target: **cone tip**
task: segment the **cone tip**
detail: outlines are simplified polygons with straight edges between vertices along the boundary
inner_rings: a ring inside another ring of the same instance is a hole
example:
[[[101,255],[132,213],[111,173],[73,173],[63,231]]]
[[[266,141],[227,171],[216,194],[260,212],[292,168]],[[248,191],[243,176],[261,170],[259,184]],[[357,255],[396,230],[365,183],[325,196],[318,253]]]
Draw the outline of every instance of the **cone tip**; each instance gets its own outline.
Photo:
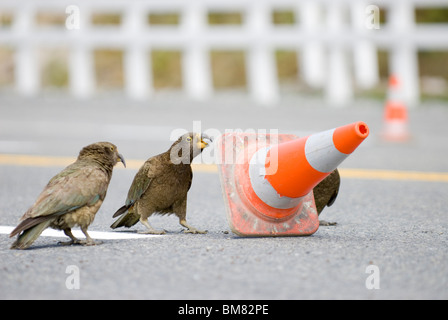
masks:
[[[348,154],[352,153],[364,140],[369,134],[369,128],[366,123],[359,121],[335,129],[333,137],[333,141],[335,146],[339,151],[343,153]]]
[[[369,128],[366,123],[365,123],[361,121],[355,123],[355,130],[356,134],[361,138],[364,139],[369,135]]]

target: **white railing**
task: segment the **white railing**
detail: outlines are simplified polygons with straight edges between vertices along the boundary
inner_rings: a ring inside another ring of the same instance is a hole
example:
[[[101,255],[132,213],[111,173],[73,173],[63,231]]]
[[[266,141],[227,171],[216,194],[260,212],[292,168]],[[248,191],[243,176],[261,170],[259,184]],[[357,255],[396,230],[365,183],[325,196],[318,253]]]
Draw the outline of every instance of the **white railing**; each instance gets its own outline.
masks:
[[[323,89],[327,103],[342,107],[352,101],[354,84],[362,88],[372,88],[378,81],[377,49],[381,48],[390,52],[389,69],[401,79],[403,87],[403,97],[408,103],[415,104],[419,102],[419,82],[417,53],[419,49],[432,50],[448,50],[448,25],[416,25],[414,21],[414,7],[448,7],[447,0],[258,0],[7,0],[0,0],[0,11],[13,15],[11,28],[0,28],[0,46],[11,46],[15,51],[15,85],[19,94],[32,95],[40,91],[40,73],[34,49],[40,46],[68,47],[70,54],[68,71],[70,92],[77,97],[89,97],[95,93],[95,81],[92,51],[99,48],[114,48],[124,50],[124,89],[128,96],[135,99],[147,99],[153,94],[150,62],[146,53],[154,49],[174,49],[182,51],[182,69],[184,92],[192,99],[203,100],[213,95],[209,51],[215,49],[237,49],[246,51],[246,69],[248,89],[254,100],[262,104],[275,104],[280,98],[274,51],[278,49],[288,49],[300,51],[300,75],[309,86]],[[58,28],[35,27],[35,14],[39,11],[61,12],[67,16],[67,26]],[[243,25],[222,26],[208,25],[207,12],[236,12],[242,12]],[[180,24],[172,26],[157,26],[146,23],[148,13],[179,13]],[[118,13],[122,17],[120,26],[95,26],[90,23],[92,13]],[[292,25],[273,25],[271,15],[273,10],[287,9],[294,12],[298,22]],[[387,8],[388,22],[378,29],[369,27],[372,17],[371,9],[376,6]]]

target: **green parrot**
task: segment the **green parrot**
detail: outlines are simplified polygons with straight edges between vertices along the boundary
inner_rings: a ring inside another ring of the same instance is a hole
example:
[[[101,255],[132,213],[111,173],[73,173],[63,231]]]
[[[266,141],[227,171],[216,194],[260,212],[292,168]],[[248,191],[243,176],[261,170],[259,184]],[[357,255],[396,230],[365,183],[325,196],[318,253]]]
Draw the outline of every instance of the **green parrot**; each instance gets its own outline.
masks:
[[[186,228],[185,233],[206,233],[187,224],[186,220],[187,198],[187,194],[191,186],[193,174],[192,175],[191,163],[194,157],[201,153],[204,148],[209,144],[202,139],[207,139],[211,141],[211,138],[204,134],[192,133],[187,133],[174,142],[168,151],[150,158],[144,163],[135,176],[127,196],[125,203],[112,217],[122,216],[111,225],[112,229],[123,227],[131,227],[140,221],[147,229],[140,233],[155,234],[164,234],[165,230],[156,230],[149,224],[148,219],[152,214],[157,213],[162,215],[174,213],[179,219],[179,223]]]
[[[340,176],[338,170],[336,169],[329,175],[313,188],[313,192],[318,216],[326,206],[331,206],[335,201],[337,197],[339,191],[340,183]],[[336,222],[329,222],[320,220],[320,226],[327,226],[336,225]]]
[[[80,152],[77,160],[51,179],[38,197],[34,205],[29,208],[22,217],[18,226],[11,232],[10,237],[18,235],[16,241],[12,244],[11,249],[26,249],[34,242],[45,229],[49,227],[63,231],[71,240],[63,244],[77,244],[92,245],[99,244],[90,237],[87,231],[88,226],[93,222],[95,215],[103,203],[115,164],[120,161],[126,166],[123,156],[119,154],[116,146],[108,142],[99,142],[84,147]],[[86,240],[82,241],[74,237],[70,229],[77,225],[81,227],[82,232],[86,235]]]

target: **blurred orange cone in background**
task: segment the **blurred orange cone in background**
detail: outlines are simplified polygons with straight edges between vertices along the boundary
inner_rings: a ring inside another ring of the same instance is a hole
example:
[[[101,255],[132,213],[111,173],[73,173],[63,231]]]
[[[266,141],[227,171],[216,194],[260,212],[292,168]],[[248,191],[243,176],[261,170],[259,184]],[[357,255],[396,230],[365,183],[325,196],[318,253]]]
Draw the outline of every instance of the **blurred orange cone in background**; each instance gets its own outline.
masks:
[[[369,128],[363,121],[351,124],[297,139],[294,135],[281,134],[227,133],[220,136],[217,141],[218,149],[218,164],[225,202],[228,221],[233,232],[242,236],[290,236],[311,235],[319,228],[319,222],[312,190],[321,181],[337,168],[340,163],[354,151],[369,134]],[[226,160],[236,160],[233,162],[226,162]]]
[[[400,80],[394,75],[390,75],[389,81],[388,94],[384,112],[384,123],[382,135],[383,140],[390,141],[395,141],[399,142],[408,140],[410,137],[408,130],[408,112],[407,108],[403,102],[401,96],[401,87]]]

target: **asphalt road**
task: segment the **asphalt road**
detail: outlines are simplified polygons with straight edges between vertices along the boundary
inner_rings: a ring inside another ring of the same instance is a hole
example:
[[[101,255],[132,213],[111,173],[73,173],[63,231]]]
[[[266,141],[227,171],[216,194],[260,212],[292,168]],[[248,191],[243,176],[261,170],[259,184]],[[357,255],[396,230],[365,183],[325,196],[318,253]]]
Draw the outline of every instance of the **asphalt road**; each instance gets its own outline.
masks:
[[[16,97],[0,97],[0,154],[13,154],[75,157],[82,146],[98,140],[109,140],[115,143],[127,159],[141,160],[167,149],[171,143],[169,137],[176,129],[192,130],[194,120],[200,120],[202,129],[217,132],[235,128],[274,129],[287,133],[305,134],[328,129],[355,121],[365,121],[371,129],[371,136],[342,164],[340,168],[400,170],[406,172],[399,180],[393,176],[366,178],[362,176],[343,177],[340,193],[335,204],[320,216],[325,220],[339,222],[336,226],[319,228],[316,233],[309,237],[244,238],[233,235],[227,223],[219,178],[216,172],[196,171],[189,197],[187,218],[194,227],[209,230],[205,235],[184,234],[175,217],[154,217],[150,220],[154,227],[167,229],[166,235],[144,239],[105,240],[102,245],[91,247],[62,247],[56,244],[62,238],[40,237],[31,249],[23,251],[8,250],[12,240],[5,234],[0,234],[0,299],[311,299],[448,299],[448,236],[447,197],[448,183],[444,174],[448,172],[448,126],[444,125],[448,117],[448,106],[441,103],[425,106],[410,111],[412,141],[395,145],[380,140],[382,105],[373,103],[366,103],[342,109],[329,109],[314,102],[286,101],[276,109],[260,109],[241,99],[223,99],[207,103],[195,104],[180,100],[133,103],[123,99],[100,99],[82,102],[60,98],[20,99]],[[61,167],[49,166],[1,164],[0,169],[0,226],[15,226],[19,218],[34,201],[45,184]],[[121,169],[118,164],[105,201],[89,230],[109,231],[113,213],[122,204],[137,168]],[[437,172],[435,181],[414,179],[407,171]],[[369,289],[371,265],[377,266],[375,282],[380,287]],[[117,232],[132,233],[144,227],[139,224],[130,230]]]

